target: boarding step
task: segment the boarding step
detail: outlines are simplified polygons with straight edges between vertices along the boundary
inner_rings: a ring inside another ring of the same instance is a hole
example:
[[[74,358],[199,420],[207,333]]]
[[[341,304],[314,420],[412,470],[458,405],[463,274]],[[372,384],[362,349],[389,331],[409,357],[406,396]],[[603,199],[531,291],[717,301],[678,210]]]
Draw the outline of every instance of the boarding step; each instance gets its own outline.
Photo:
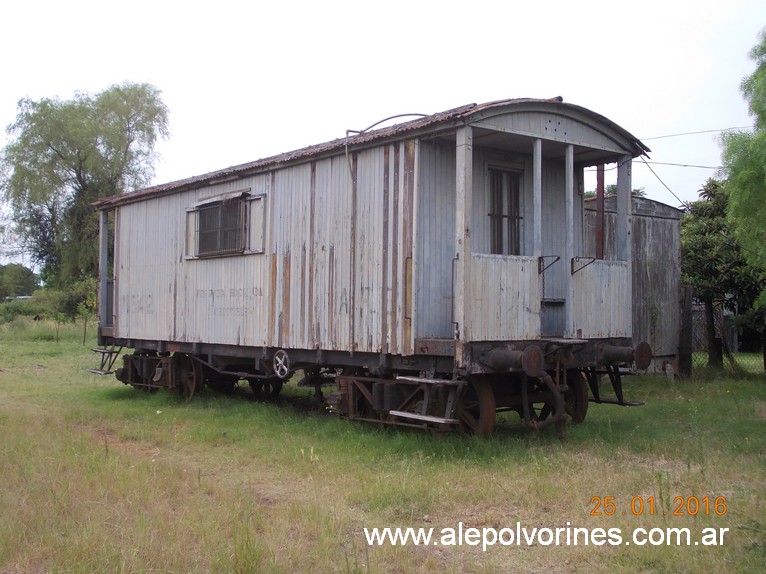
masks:
[[[426,384],[440,385],[457,386],[465,382],[460,380],[446,379],[437,379],[416,377],[406,376],[397,376],[396,379],[404,381],[411,382]]]
[[[88,369],[88,372],[95,374],[102,375],[109,375],[114,373],[114,371],[109,370],[105,370],[93,368],[92,369]]]
[[[389,410],[389,414],[396,417],[403,418],[425,422],[428,422],[436,424],[457,424],[461,421],[455,419],[438,417],[403,411]]]
[[[88,369],[88,371],[95,374],[104,375],[113,374],[113,366],[123,349],[123,346],[112,345],[111,347],[95,348],[91,350],[100,356],[100,365],[98,368]]]
[[[636,407],[645,405],[645,401],[626,401],[620,402],[616,399],[603,399],[597,400],[593,398],[589,398],[589,401],[600,404],[613,404],[623,406]]]

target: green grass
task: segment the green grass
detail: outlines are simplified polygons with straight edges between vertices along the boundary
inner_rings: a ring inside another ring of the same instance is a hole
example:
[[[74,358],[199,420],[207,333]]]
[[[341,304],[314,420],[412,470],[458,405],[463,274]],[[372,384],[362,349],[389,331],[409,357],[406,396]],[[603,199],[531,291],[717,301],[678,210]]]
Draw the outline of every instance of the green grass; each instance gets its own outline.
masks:
[[[761,571],[766,559],[766,401],[763,376],[743,379],[721,377],[670,383],[664,378],[627,378],[626,395],[648,402],[641,409],[592,404],[584,425],[570,426],[562,441],[555,433],[524,430],[515,418],[504,418],[492,440],[380,428],[336,419],[311,400],[311,390],[287,386],[275,404],[256,403],[246,387],[230,395],[208,392],[187,404],[168,392],[145,393],[84,371],[98,360],[81,341],[81,326],[61,327],[58,343],[43,336],[54,324],[0,326],[0,533],[0,572],[477,572],[714,572],[718,574]],[[367,547],[361,528],[405,526],[442,528],[515,526],[516,520],[529,527],[633,528],[714,526],[732,529],[721,547],[590,546],[477,547]],[[677,496],[727,497],[727,514],[671,517]],[[594,497],[613,496],[619,511],[613,516],[591,516]],[[658,511],[654,516],[630,516],[631,498],[654,498]]]
[[[734,374],[738,376],[762,376],[764,373],[764,363],[762,353],[747,353],[741,352],[731,354],[731,358],[723,356],[723,367],[719,369],[707,366],[709,360],[707,352],[694,352],[692,355],[692,364],[697,377],[708,378],[712,378],[719,377],[726,374]]]

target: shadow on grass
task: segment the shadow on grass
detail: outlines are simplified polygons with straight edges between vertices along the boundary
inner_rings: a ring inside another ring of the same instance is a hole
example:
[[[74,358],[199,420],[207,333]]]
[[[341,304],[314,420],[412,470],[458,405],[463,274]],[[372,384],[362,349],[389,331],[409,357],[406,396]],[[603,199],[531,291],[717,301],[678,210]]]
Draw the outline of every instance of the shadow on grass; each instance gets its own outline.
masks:
[[[117,410],[141,412],[146,409],[171,411],[193,423],[204,421],[210,437],[215,436],[216,429],[225,432],[279,437],[299,443],[321,443],[325,448],[342,449],[344,445],[353,456],[362,459],[370,455],[395,458],[418,456],[424,452],[433,457],[483,463],[523,458],[530,449],[555,452],[585,448],[607,449],[626,448],[637,453],[656,451],[671,453],[700,435],[705,422],[721,420],[714,435],[704,438],[730,450],[730,434],[736,434],[752,417],[746,411],[741,413],[741,425],[724,420],[739,408],[734,401],[737,395],[736,388],[730,393],[716,382],[686,381],[670,385],[662,379],[636,379],[631,394],[648,402],[642,408],[591,404],[584,424],[576,425],[569,420],[562,436],[554,426],[538,431],[525,427],[517,414],[512,412],[499,415],[494,435],[488,439],[462,435],[455,431],[435,432],[344,420],[329,412],[323,403],[313,396],[313,389],[286,385],[280,395],[271,401],[257,400],[246,383],[241,383],[229,393],[208,389],[187,402],[176,393],[163,391],[149,392],[118,384],[113,387],[90,390],[93,402],[118,404]],[[744,396],[740,404],[755,409]],[[721,400],[728,400],[723,410]]]

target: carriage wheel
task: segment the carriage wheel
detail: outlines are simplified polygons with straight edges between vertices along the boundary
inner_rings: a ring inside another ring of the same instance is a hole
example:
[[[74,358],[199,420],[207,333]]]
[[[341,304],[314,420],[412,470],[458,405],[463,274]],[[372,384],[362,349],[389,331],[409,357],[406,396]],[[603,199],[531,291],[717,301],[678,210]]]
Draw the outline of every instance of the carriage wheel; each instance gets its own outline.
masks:
[[[575,424],[582,423],[586,416],[589,404],[589,388],[585,376],[578,370],[573,369],[568,371],[567,376],[567,382],[569,389],[565,395],[565,408],[567,413]]]
[[[248,382],[256,398],[261,399],[270,400],[276,398],[282,390],[283,385],[283,381],[276,379],[255,379]]]
[[[178,377],[177,386],[181,394],[186,401],[191,400],[196,392],[200,392],[204,388],[203,369],[201,364],[187,355],[180,356],[178,367]]]
[[[463,431],[485,437],[490,436],[494,430],[495,425],[496,407],[494,392],[491,385],[487,381],[475,380],[467,384],[458,402],[455,417],[460,421]]]

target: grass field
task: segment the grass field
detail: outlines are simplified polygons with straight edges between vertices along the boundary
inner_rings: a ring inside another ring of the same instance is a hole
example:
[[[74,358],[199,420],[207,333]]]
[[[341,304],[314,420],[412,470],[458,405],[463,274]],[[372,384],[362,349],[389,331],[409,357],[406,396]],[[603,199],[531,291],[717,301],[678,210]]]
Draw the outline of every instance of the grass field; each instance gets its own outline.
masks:
[[[537,433],[523,429],[515,418],[504,419],[492,440],[375,428],[336,419],[311,400],[311,390],[287,386],[275,404],[255,402],[246,386],[227,396],[209,392],[186,404],[170,393],[145,393],[84,371],[98,360],[82,342],[82,327],[62,327],[57,343],[53,324],[18,323],[0,327],[0,572],[163,572],[370,572],[705,573],[763,572],[766,566],[766,390],[764,378],[714,378],[670,383],[664,378],[637,377],[626,380],[626,395],[647,402],[641,409],[592,404],[584,425],[570,425],[562,441],[554,432]],[[729,528],[722,546],[544,545],[445,546],[366,546],[363,527],[458,528],[461,521],[465,528],[567,528],[619,528],[627,541],[634,528],[689,528],[695,541],[703,528]],[[673,516],[678,497],[710,500],[696,515]],[[631,513],[631,502],[645,504],[641,516]],[[712,503],[725,496],[725,509]]]

